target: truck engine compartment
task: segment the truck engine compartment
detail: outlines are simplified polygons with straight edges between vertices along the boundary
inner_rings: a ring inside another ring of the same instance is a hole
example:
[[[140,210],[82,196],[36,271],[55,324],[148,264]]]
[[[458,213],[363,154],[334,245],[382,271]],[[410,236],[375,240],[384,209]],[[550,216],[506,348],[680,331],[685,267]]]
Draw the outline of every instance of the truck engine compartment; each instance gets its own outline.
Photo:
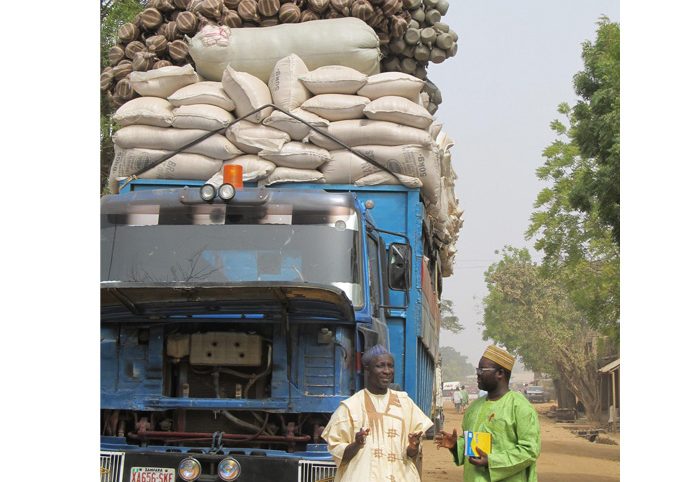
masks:
[[[330,416],[328,411],[289,411],[279,399],[286,394],[288,403],[297,392],[306,397],[348,396],[354,369],[349,328],[321,323],[294,324],[290,326],[288,337],[283,338],[279,324],[264,321],[229,323],[216,322],[183,322],[134,326],[127,323],[106,324],[102,326],[103,381],[116,380],[116,390],[123,394],[131,391],[131,396],[115,401],[110,408],[103,408],[101,415],[101,432],[103,436],[124,438],[128,444],[144,446],[180,446],[209,448],[215,445],[284,450],[291,452],[306,450],[306,445],[324,443],[320,435]],[[276,360],[274,339],[310,348],[301,350],[293,359]],[[153,405],[167,406],[170,402],[174,408],[156,408],[131,409],[129,400],[137,395],[141,397],[150,391]],[[117,377],[106,376],[105,370],[117,370]],[[337,395],[334,386],[344,387]]]

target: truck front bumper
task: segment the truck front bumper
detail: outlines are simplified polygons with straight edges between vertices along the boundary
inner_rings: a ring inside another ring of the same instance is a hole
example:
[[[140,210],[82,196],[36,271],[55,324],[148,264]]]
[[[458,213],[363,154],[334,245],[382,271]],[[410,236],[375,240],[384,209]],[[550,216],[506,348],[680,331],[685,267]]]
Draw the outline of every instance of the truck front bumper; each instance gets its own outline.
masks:
[[[101,482],[182,482],[177,475],[177,467],[184,458],[193,457],[201,464],[202,473],[196,482],[210,482],[221,481],[217,473],[217,467],[222,458],[233,457],[240,465],[240,476],[235,480],[239,482],[260,482],[264,481],[285,482],[321,482],[332,481],[336,470],[333,462],[267,456],[262,450],[259,455],[238,454],[233,450],[226,454],[183,453],[178,451],[174,453],[148,452],[133,452],[101,451]],[[144,471],[150,474],[147,480],[142,480]],[[162,470],[163,475],[152,475],[155,471]],[[173,469],[175,474],[172,478]]]

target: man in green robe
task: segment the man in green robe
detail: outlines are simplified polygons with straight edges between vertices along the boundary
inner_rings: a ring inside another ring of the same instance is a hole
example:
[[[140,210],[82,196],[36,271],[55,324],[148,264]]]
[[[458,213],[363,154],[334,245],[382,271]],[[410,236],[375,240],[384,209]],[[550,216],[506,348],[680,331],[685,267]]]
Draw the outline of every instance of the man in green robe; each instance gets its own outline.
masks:
[[[477,449],[479,457],[465,456],[465,439],[463,435],[458,436],[456,428],[451,434],[441,431],[435,438],[437,446],[449,448],[457,465],[464,465],[463,481],[468,482],[537,482],[536,460],[540,453],[540,429],[537,414],[530,403],[521,393],[509,390],[508,385],[515,358],[504,350],[492,345],[487,348],[479,363],[477,370],[477,380],[479,388],[488,394],[471,403],[465,413],[462,422],[462,431],[486,432],[491,435],[492,445],[490,454]]]

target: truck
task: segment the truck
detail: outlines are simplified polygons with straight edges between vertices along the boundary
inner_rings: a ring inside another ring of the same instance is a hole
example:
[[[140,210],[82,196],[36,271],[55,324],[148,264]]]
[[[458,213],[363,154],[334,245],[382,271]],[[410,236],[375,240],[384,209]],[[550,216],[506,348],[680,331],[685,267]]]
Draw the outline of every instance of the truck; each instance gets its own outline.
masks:
[[[361,353],[375,344],[384,344],[396,358],[394,388],[406,391],[426,415],[440,418],[439,407],[434,406],[442,282],[438,240],[433,236],[420,189],[396,185],[358,186],[350,184],[289,183],[267,187],[246,184],[223,191],[201,181],[137,179],[122,183],[119,192],[101,198],[101,480],[112,482],[249,480],[285,482],[320,482],[334,479],[335,465],[320,434],[341,401],[364,387]]]

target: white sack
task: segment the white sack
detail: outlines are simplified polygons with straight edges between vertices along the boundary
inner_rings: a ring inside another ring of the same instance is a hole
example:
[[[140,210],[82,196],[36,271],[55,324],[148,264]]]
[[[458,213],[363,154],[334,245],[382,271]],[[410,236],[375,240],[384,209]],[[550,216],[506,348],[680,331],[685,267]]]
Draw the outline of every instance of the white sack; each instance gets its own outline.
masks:
[[[209,133],[207,131],[196,129],[180,129],[133,125],[119,129],[112,137],[114,143],[120,147],[127,149],[133,148],[154,149],[175,151]],[[188,148],[184,152],[204,155],[216,159],[227,160],[243,153],[221,134],[214,134],[206,139]]]
[[[412,100],[416,99],[424,86],[425,82],[409,74],[400,72],[386,72],[368,76],[366,84],[356,93],[372,100],[385,96],[400,96]]]
[[[440,167],[437,146],[404,145],[400,146],[367,145],[354,147],[355,150],[362,153],[393,172],[418,179],[422,182],[421,192],[428,202],[435,204],[439,203],[441,188]]]
[[[276,151],[279,151],[285,143],[290,141],[290,136],[284,132],[269,126],[255,124],[244,120],[241,120],[229,127],[226,131],[225,135],[232,143],[242,151],[249,154],[256,154],[264,149]]]
[[[134,71],[129,74],[129,79],[132,89],[142,96],[148,96],[166,98],[181,88],[199,81],[199,77],[190,63],[183,66],[168,66],[143,72],[139,71]]]
[[[432,115],[423,107],[403,97],[395,96],[384,96],[370,102],[364,109],[364,114],[368,119],[388,121],[421,129],[427,129],[433,121]]]
[[[366,75],[354,69],[340,65],[329,65],[320,67],[299,77],[307,89],[316,95],[323,94],[356,94],[359,89],[366,84],[367,79]]]
[[[418,145],[429,146],[433,141],[428,132],[424,130],[385,121],[363,120],[347,120],[331,122],[329,126],[322,129],[351,147],[362,145]],[[319,133],[312,131],[309,135],[309,140],[314,144],[329,150],[335,150],[341,148],[337,143]]]
[[[113,119],[118,125],[123,127],[135,124],[162,127],[167,127],[171,125],[173,120],[173,107],[167,100],[156,97],[138,97],[127,102],[120,107],[114,114]]]
[[[281,150],[274,150],[264,149],[257,154],[262,158],[274,162],[276,166],[302,169],[315,169],[330,160],[331,156],[327,150],[308,143],[294,142],[288,142],[282,146]]]
[[[363,111],[370,102],[368,98],[356,95],[342,94],[321,94],[310,98],[301,105],[302,109],[315,114],[330,121],[335,121],[355,119],[360,119],[364,117]]]
[[[235,112],[236,118],[240,118],[260,107],[266,104],[271,104],[272,100],[269,88],[263,81],[245,72],[239,72],[228,66],[223,74],[222,82],[223,88],[226,93],[233,101],[235,105]],[[260,111],[253,115],[245,117],[245,120],[256,123],[261,123],[263,119],[269,116],[273,109],[268,107]]]
[[[331,160],[322,166],[320,169],[327,183],[338,184],[374,185],[381,184],[396,184],[400,183],[410,187],[420,187],[422,184],[420,180],[398,174],[399,179],[395,176],[368,162],[349,151],[343,149],[341,150],[331,151]],[[362,146],[371,148],[373,146]]]
[[[291,54],[297,54],[311,70],[325,65],[336,64],[351,67],[367,75],[379,73],[380,69],[379,39],[373,29],[359,18],[349,18],[328,19],[292,24],[282,24],[270,27],[230,29],[227,35],[222,34],[216,42],[206,45],[203,35],[197,34],[191,39],[185,37],[189,44],[189,52],[197,66],[197,70],[206,80],[221,81],[224,70],[230,65],[233,69],[250,73],[263,81],[268,82],[273,68],[277,61]]]
[[[184,153],[178,153],[167,160],[139,175],[140,178],[151,179],[170,179],[203,180],[208,178],[221,167],[223,161],[198,154]],[[143,149],[124,149],[115,145],[115,156],[109,174],[110,181],[116,180],[116,178],[129,176],[148,166],[152,166],[171,153],[171,151]]]
[[[270,90],[273,103],[277,106],[289,112],[299,107],[307,100],[311,97],[311,94],[301,81],[299,80],[299,76],[308,73],[308,69],[301,58],[294,53],[278,61],[275,65],[268,81],[268,86]]]
[[[202,104],[207,104],[219,107],[229,112],[233,111],[235,107],[234,103],[224,90],[221,82],[203,81],[183,87],[179,89],[168,97],[168,101],[175,106]]]
[[[438,121],[434,121],[429,127],[428,131],[433,139],[436,140],[443,127],[443,123]]]
[[[189,129],[201,129],[211,131],[224,128],[231,124],[234,120],[233,115],[220,107],[214,105],[202,104],[195,104],[193,105],[185,105],[178,107],[173,110],[173,119],[172,124],[174,128]]]
[[[267,186],[278,183],[289,182],[323,182],[323,174],[317,170],[301,169],[297,169],[286,167],[277,167],[268,178],[260,180],[260,184]]]
[[[274,163],[261,159],[255,155],[242,155],[230,160],[224,161],[220,171],[213,175],[207,182],[218,188],[223,182],[223,166],[230,165],[241,165],[243,173],[242,178],[243,182],[254,181],[267,177],[272,173],[275,168]]]
[[[355,182],[355,185],[360,186],[389,185],[394,185],[401,184],[407,187],[414,188],[422,187],[422,183],[419,179],[401,174],[396,174],[396,176],[384,171],[379,171],[368,175],[359,179]]]
[[[300,141],[310,134],[311,129],[305,124],[295,119],[280,111],[273,111],[273,113],[263,121],[264,125],[278,129],[288,134],[292,140]],[[299,108],[289,112],[292,114],[304,120],[313,126],[318,128],[323,127],[328,127],[330,122],[317,115]]]

